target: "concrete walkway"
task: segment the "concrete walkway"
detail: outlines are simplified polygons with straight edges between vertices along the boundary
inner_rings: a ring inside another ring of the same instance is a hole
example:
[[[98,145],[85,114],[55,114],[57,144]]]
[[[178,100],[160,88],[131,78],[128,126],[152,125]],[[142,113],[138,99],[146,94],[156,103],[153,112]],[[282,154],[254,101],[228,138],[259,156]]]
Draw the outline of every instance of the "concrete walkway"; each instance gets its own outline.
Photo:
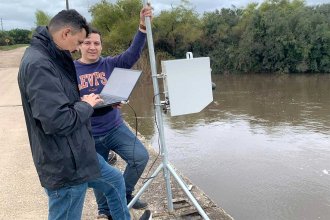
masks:
[[[17,220],[24,219],[38,220],[47,219],[47,197],[43,189],[40,184],[33,162],[29,145],[24,117],[20,99],[17,81],[18,65],[25,49],[24,47],[9,51],[0,51],[0,144],[0,219],[6,220],[13,219]],[[87,194],[83,216],[84,215],[83,219],[94,219],[96,212],[96,206],[91,189]]]
[[[0,182],[0,219],[47,219],[47,200],[42,187],[40,185],[32,160],[26,129],[25,122],[21,105],[19,92],[17,84],[17,80],[18,64],[24,50],[24,48],[20,48],[15,50],[6,52],[0,51],[0,121]]]

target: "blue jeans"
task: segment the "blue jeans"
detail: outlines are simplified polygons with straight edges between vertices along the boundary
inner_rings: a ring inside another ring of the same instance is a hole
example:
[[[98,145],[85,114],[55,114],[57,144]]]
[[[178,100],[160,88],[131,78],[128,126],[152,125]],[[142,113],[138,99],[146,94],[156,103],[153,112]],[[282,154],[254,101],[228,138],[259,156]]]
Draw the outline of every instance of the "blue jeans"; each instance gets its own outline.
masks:
[[[59,189],[55,190],[51,190],[44,188],[48,196],[49,211],[48,216],[48,220],[80,220],[82,214],[83,204],[86,192],[87,187],[87,183],[78,185],[63,187]]]
[[[132,131],[123,123],[118,126],[110,130],[109,132],[102,136],[98,136],[94,137],[95,141],[95,145],[97,153],[99,154],[106,160],[108,159],[108,155],[110,150],[116,152],[122,159],[126,161],[127,165],[123,174],[125,182],[126,188],[126,194],[131,195],[137,182],[142,174],[146,166],[149,159],[148,152],[140,141]],[[103,193],[97,190],[93,190],[95,195],[97,204],[98,204],[99,214],[105,214],[109,216],[109,205],[111,209],[112,204],[108,205]]]
[[[114,220],[130,220],[130,214],[127,205],[124,180],[121,172],[117,169],[111,166],[99,155],[98,156],[101,173],[101,177],[83,184],[65,187],[57,190],[50,190],[46,189],[49,199],[49,220],[80,220],[81,217],[84,199],[87,187],[91,187],[103,193],[110,208],[109,212]]]

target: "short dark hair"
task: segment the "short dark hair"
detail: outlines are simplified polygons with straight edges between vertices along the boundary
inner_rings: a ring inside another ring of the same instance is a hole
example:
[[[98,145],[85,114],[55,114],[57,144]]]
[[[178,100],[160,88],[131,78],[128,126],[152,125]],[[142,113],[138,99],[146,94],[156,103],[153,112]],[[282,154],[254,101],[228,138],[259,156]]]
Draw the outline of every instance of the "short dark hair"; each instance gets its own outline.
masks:
[[[102,35],[100,31],[95,28],[91,26],[89,27],[90,29],[90,33],[88,34],[93,34],[91,33],[96,34],[98,34],[100,36],[101,44],[102,42]]]
[[[100,31],[95,28],[90,26],[90,33],[99,34],[101,36],[102,36],[100,32]]]
[[[59,30],[64,27],[70,26],[75,32],[79,32],[83,29],[85,29],[86,33],[86,37],[87,37],[90,31],[88,24],[85,18],[75,10],[74,9],[70,9],[68,10],[62,10],[51,19],[48,26],[50,32],[55,32]]]

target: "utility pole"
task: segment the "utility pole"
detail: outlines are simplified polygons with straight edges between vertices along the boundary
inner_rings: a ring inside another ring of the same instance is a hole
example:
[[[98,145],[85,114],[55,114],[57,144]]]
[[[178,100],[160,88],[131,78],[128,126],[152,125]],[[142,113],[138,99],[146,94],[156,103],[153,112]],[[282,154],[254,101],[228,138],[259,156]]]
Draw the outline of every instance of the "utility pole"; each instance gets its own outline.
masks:
[[[69,0],[66,0],[66,10],[69,10]]]
[[[1,17],[1,29],[3,32],[3,22]]]

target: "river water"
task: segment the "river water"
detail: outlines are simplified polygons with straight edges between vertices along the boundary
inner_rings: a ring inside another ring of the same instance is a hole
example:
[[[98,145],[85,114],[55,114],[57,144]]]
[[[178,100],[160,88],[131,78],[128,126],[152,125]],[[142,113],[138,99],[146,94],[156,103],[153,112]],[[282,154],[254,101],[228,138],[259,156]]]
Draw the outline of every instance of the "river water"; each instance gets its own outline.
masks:
[[[173,117],[168,114],[163,114],[164,124],[165,141],[169,152],[169,159],[171,163],[187,176],[217,203],[221,207],[237,220],[307,220],[330,219],[330,74],[325,75],[213,75],[212,79],[218,87],[214,90],[214,101],[200,113]],[[130,102],[138,117],[138,131],[149,140],[158,151],[158,133],[154,122],[153,97],[153,88],[151,83],[143,82],[136,88]],[[131,109],[126,106],[123,109],[123,117],[129,122],[131,126],[135,127],[135,119]]]

